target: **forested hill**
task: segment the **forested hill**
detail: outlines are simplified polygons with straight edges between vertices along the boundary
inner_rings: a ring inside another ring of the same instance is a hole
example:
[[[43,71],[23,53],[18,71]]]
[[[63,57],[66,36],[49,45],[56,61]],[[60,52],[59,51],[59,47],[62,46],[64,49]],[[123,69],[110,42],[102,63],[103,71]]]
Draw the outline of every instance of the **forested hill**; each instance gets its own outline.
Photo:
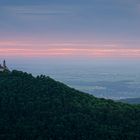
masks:
[[[140,140],[140,105],[131,105],[120,103],[116,103],[110,100],[98,99],[90,95],[80,92],[50,78],[49,77],[41,76],[34,77],[30,74],[25,73],[17,71],[8,72],[0,73],[0,140]]]

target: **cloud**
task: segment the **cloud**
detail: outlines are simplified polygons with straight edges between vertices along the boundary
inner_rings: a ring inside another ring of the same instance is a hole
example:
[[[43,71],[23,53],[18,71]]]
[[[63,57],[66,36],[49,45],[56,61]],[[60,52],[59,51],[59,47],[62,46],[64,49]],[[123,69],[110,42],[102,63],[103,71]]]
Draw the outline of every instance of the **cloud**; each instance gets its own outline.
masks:
[[[140,58],[140,49],[138,48],[127,48],[121,46],[123,45],[119,44],[116,44],[112,42],[108,43],[102,42],[85,43],[65,42],[51,42],[44,42],[40,40],[39,42],[33,41],[8,41],[4,40],[6,41],[0,41],[0,53],[2,57],[47,57],[66,57],[64,58],[71,57],[77,57],[103,58]]]
[[[24,48],[22,47],[26,48],[37,49],[44,48],[42,49],[47,48],[70,48],[77,49],[81,50],[79,49],[94,48],[121,48],[122,46],[123,45],[119,43],[109,42],[101,42],[97,41],[93,42],[86,42],[80,41],[82,42],[65,41],[58,41],[60,42],[54,41],[46,41],[42,39],[36,39],[38,40],[31,39],[29,40],[18,40],[20,41],[14,40],[0,40],[0,48],[5,48],[9,47],[14,48],[12,47],[20,48]]]
[[[91,48],[87,49],[83,49],[65,48],[61,48],[37,49],[23,49],[12,48],[8,48],[4,49],[0,49],[1,56],[12,57],[10,56],[21,57],[54,57],[52,56],[61,57],[66,57],[64,58],[71,57],[82,57],[99,58],[133,58],[140,58],[140,49],[96,49],[98,48],[93,49]]]
[[[68,6],[64,7],[66,6],[50,6],[44,5],[46,6],[41,5],[37,6],[31,5],[33,6],[6,6],[2,7],[3,11],[7,12],[14,15],[21,16],[35,16],[39,17],[44,16],[64,16],[73,15],[74,13],[74,11]]]

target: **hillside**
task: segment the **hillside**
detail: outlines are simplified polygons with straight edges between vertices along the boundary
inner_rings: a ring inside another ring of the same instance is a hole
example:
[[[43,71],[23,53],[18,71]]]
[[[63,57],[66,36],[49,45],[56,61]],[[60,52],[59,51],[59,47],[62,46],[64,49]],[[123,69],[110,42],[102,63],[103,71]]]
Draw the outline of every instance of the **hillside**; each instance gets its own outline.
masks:
[[[99,99],[92,96],[76,90],[67,86],[48,77],[42,75],[40,76],[34,77],[30,74],[25,73],[17,71],[12,71],[11,73],[7,72],[3,73],[0,73],[0,140],[140,140],[140,105],[131,105],[120,103],[116,103],[111,100]]]
[[[126,98],[128,99],[124,99],[118,100],[121,102],[132,104],[140,104],[140,98]]]

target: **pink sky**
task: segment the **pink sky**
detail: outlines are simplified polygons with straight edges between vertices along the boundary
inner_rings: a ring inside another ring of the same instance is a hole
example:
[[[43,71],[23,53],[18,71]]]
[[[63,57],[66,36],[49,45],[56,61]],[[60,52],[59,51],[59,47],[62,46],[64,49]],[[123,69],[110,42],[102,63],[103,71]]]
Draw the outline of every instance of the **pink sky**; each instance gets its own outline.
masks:
[[[121,58],[119,57],[126,58],[140,58],[140,49],[138,48],[133,48],[123,47],[123,44],[115,43],[110,42],[110,43],[85,43],[81,43],[61,42],[43,42],[43,44],[40,40],[39,42],[33,41],[15,41],[11,40],[13,41],[0,41],[0,53],[2,57],[81,57],[106,58],[110,57],[111,58]]]

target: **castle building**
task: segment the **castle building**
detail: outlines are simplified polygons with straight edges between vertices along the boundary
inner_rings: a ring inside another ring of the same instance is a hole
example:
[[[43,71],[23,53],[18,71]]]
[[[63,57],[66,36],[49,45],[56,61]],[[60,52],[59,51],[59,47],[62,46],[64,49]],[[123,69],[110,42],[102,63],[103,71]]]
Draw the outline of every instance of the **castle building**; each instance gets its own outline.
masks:
[[[0,72],[2,72],[6,70],[10,71],[9,70],[8,67],[6,65],[6,61],[4,59],[3,64],[2,66],[0,63]]]

